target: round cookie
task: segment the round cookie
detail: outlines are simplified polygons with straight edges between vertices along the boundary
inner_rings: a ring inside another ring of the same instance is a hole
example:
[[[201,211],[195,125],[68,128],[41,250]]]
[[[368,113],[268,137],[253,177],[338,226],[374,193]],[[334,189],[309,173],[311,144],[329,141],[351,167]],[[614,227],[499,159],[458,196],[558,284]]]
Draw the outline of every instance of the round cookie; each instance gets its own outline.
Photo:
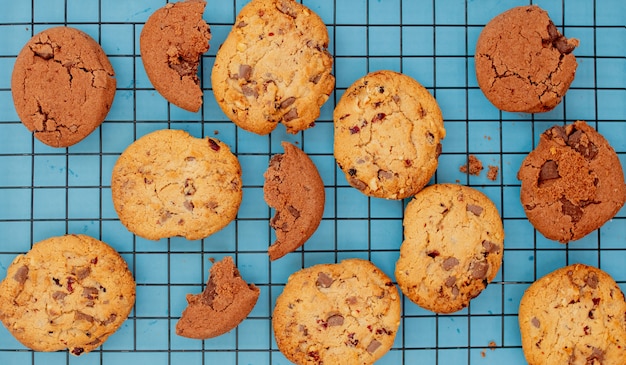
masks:
[[[16,111],[21,121],[36,138],[47,145],[54,147],[66,147],[76,144],[90,134],[103,122],[111,107],[116,89],[116,82],[113,69],[106,55],[98,43],[87,34],[77,29],[68,27],[55,27],[44,30],[32,37],[17,56],[12,74],[11,85],[12,95]]]
[[[475,53],[475,68],[478,84],[489,101],[500,110],[511,112],[537,113],[550,111],[559,104],[574,78],[577,65],[575,57],[572,52],[579,43],[578,39],[567,39],[560,33],[545,11],[535,5],[516,7],[502,13],[491,20],[483,29],[478,38]]]
[[[188,111],[197,112],[202,104],[202,92],[197,74],[201,56],[209,49],[209,43],[211,36],[209,25],[203,20],[203,15],[206,4],[205,0],[187,0],[167,4],[153,13],[146,22],[141,32],[140,39],[141,58],[147,75],[155,89],[168,101]]]
[[[112,248],[105,243],[85,235],[68,235],[46,239],[34,244],[28,253],[16,257],[7,270],[7,276],[0,284],[0,320],[13,336],[24,345],[36,351],[56,351],[68,348],[72,355],[85,354],[98,347],[121,326],[128,316],[135,302],[135,282],[124,259]]]
[[[626,201],[626,185],[620,161],[616,153],[605,138],[582,120],[566,126],[555,126],[542,133],[538,145],[523,161],[517,175],[521,183],[520,199],[529,220],[534,227],[547,238],[565,243],[579,239],[599,228],[616,214]]]
[[[371,73],[358,80],[349,87],[339,101],[334,111],[334,155],[349,184],[368,196],[391,199],[403,199],[414,195],[426,185],[436,171],[441,150],[440,140],[446,136],[441,112],[436,101],[430,93],[416,81],[410,77],[396,72],[383,70]]]
[[[265,201],[277,211],[269,223],[276,233],[276,240],[268,249],[270,260],[275,260],[300,247],[312,236],[320,224],[324,210],[325,198],[324,184],[314,163],[301,149],[287,142],[281,142],[286,153],[274,155],[271,159],[269,165],[264,175],[265,180],[263,188]]]
[[[335,80],[331,74],[333,59],[327,50],[329,39],[326,27],[320,17],[304,5],[292,0],[253,0],[241,9],[229,34],[217,53],[211,77],[213,90],[217,102],[225,114],[238,126],[253,133],[264,135],[274,130],[279,122],[285,125],[287,132],[294,134],[312,126],[320,113],[320,109],[334,89]]]
[[[399,326],[401,308],[400,299],[396,287],[386,275],[369,261],[358,259],[348,259],[336,264],[322,264],[303,269],[291,275],[283,291],[277,299],[272,318],[274,333],[279,350],[291,361],[297,364],[336,364],[357,365],[372,364],[383,356],[392,346]]]
[[[579,365],[624,364],[626,357],[626,303],[624,295],[615,281],[609,274],[597,268],[581,264],[575,264],[555,270],[535,282],[526,290],[521,300],[518,315],[523,351],[529,365],[557,365],[564,364]]]
[[[403,222],[405,238],[400,248],[400,256],[396,264],[395,277],[403,293],[412,301],[423,308],[438,313],[450,313],[460,310],[468,305],[471,299],[479,295],[495,277],[502,263],[504,234],[503,225],[497,209],[491,200],[478,190],[464,186],[453,184],[439,184],[427,187],[416,195],[407,205]]]
[[[195,138],[184,131],[164,129],[156,131],[143,136],[128,147],[121,155],[113,168],[111,185],[113,204],[122,224],[138,236],[153,240],[176,236],[183,236],[189,240],[202,239],[223,228],[236,217],[242,198],[241,168],[238,159],[231,152],[227,145],[214,138]]]

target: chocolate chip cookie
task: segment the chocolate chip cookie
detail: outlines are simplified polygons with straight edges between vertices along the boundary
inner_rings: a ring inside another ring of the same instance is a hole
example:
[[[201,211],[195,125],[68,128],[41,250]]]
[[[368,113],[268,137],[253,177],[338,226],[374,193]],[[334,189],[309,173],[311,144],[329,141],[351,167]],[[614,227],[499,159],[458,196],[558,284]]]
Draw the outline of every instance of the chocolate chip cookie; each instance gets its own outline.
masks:
[[[567,39],[558,30],[545,11],[535,5],[512,8],[495,17],[484,27],[477,41],[475,53],[475,68],[478,84],[486,97],[496,107],[504,111],[515,112],[537,113],[550,111],[559,104],[573,81],[577,66],[576,58],[572,52],[579,43],[578,39]]]
[[[402,199],[412,196],[424,187],[435,173],[441,151],[440,141],[446,136],[441,112],[435,99],[423,86],[410,77],[396,72],[383,70],[371,73],[358,80],[345,91],[334,111],[334,155],[349,184],[368,196],[391,199]]]
[[[205,0],[188,0],[167,4],[153,13],[146,22],[141,32],[140,39],[140,50],[144,67],[147,75],[155,89],[168,101],[188,111],[196,112],[201,108],[203,92],[200,87],[200,81],[197,75],[200,58],[209,48],[209,42],[211,38],[210,27],[203,19],[203,15],[206,4]]]
[[[327,29],[321,18],[306,6],[292,0],[253,0],[241,9],[229,34],[217,53],[211,79],[216,101],[226,115],[238,126],[248,131],[262,135],[270,133],[280,123],[284,124],[288,132],[293,134],[312,126],[319,115],[321,106],[325,103],[333,90],[335,81],[331,73],[333,59],[327,50],[329,41]]]
[[[517,176],[521,183],[521,202],[528,219],[537,230],[547,238],[565,243],[579,239],[599,228],[619,211],[626,201],[626,185],[620,161],[616,153],[605,138],[582,120],[565,126],[555,126],[542,133],[537,147],[524,159]]]
[[[24,345],[36,351],[55,351],[67,349],[74,355],[85,354],[100,346],[121,326],[128,316],[135,302],[135,282],[124,259],[112,248],[105,243],[85,235],[68,235],[46,239],[34,244],[28,253],[16,257],[7,270],[7,275],[0,284],[0,320],[13,336]]]
[[[113,204],[122,224],[130,231],[144,238],[154,240],[176,236],[182,236],[190,240],[202,239],[223,228],[236,217],[242,198],[241,168],[238,160],[226,144],[215,138],[196,138],[181,130],[164,129],[147,134],[130,145],[121,155],[113,168],[111,185]]]
[[[395,275],[402,292],[412,301],[423,308],[439,313],[451,313],[466,307],[472,299],[480,294],[495,277],[502,263],[504,234],[503,225],[497,209],[491,200],[481,192],[472,188],[453,184],[438,184],[427,187],[416,195],[407,205],[403,222],[405,237],[400,249],[400,256],[396,264]]]
[[[626,303],[624,295],[615,281],[609,274],[597,268],[581,264],[574,264],[557,270],[539,279],[528,288],[521,299],[519,310],[519,323],[524,354],[529,365],[556,365],[565,364],[580,365],[623,364],[626,359]]]
[[[283,291],[277,299],[272,320],[275,336],[279,350],[291,361],[297,364],[338,364],[355,365],[372,364],[383,356],[391,347],[399,327],[401,306],[400,299],[396,287],[386,275],[369,261],[358,259],[349,259],[336,264],[322,264],[303,269],[291,275]]]
[[[67,147],[78,143],[100,126],[110,110],[116,90],[116,82],[113,69],[106,55],[98,43],[86,33],[72,27],[53,27],[40,32],[30,39],[17,56],[12,74],[11,85],[12,95],[16,111],[21,121],[36,138],[47,145],[54,147]]]

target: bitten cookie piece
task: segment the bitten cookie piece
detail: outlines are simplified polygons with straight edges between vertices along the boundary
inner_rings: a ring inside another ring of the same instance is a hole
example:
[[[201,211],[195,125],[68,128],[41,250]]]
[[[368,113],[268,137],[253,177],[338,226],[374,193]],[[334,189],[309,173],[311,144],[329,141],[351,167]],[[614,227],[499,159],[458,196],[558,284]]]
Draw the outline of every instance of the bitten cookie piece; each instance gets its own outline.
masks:
[[[484,94],[494,106],[504,111],[533,113],[546,112],[551,110],[560,103],[574,78],[577,65],[576,59],[572,52],[579,43],[578,39],[568,39],[561,35],[545,11],[535,5],[513,8],[493,18],[483,29],[478,39],[475,52],[475,67],[478,84]]]
[[[411,77],[391,71],[376,71],[358,80],[345,91],[334,111],[334,155],[349,184],[369,196],[391,199],[402,199],[412,196],[424,187],[436,171],[441,150],[440,140],[446,136],[441,112],[435,99],[426,89]]]
[[[230,331],[241,323],[253,309],[258,299],[260,292],[258,288],[252,284],[248,284],[243,280],[231,257],[227,255],[223,260],[214,263],[210,270],[210,276],[205,290],[198,295],[187,294],[188,307],[184,310],[180,319],[176,325],[176,334],[180,336],[197,339],[206,339],[216,337]]]
[[[28,253],[16,257],[7,270],[7,276],[0,284],[0,320],[14,337],[24,345],[36,351],[56,351],[68,348],[72,355],[85,354],[98,347],[121,326],[128,316],[135,302],[135,282],[124,259],[112,248],[105,243],[85,235],[68,235],[46,239],[34,244]]]
[[[292,0],[253,0],[242,8],[231,31],[217,53],[212,73],[212,86],[216,101],[226,115],[238,126],[253,133],[264,135],[274,130],[279,122],[285,125],[287,132],[294,134],[312,126],[320,113],[320,109],[334,89],[335,80],[331,73],[333,60],[327,49],[329,41],[327,29],[320,17],[304,5]]]
[[[502,263],[504,234],[503,225],[496,207],[487,196],[475,189],[455,184],[440,184],[430,186],[418,193],[407,205],[403,222],[405,238],[400,249],[400,256],[396,264],[395,275],[402,292],[412,301],[423,308],[439,313],[451,313],[466,307],[472,299],[480,294],[495,277]]]
[[[201,56],[209,49],[209,42],[211,38],[210,27],[203,19],[203,14],[206,4],[205,0],[187,0],[174,3],[169,3],[154,12],[145,23],[140,36],[140,48],[143,64],[147,75],[155,89],[168,101],[188,111],[197,112],[202,104],[202,92],[197,74]]]
[[[521,202],[528,219],[537,230],[547,238],[565,243],[579,239],[599,228],[616,214],[626,201],[626,185],[620,161],[616,153],[605,138],[582,120],[566,126],[555,126],[542,133],[537,147],[525,158],[518,172],[517,178],[521,181]]]
[[[176,236],[182,236],[190,240],[202,239],[222,229],[236,217],[242,198],[241,168],[237,158],[224,143],[214,138],[194,138],[185,131],[165,129],[152,132],[142,137],[130,145],[121,155],[113,168],[111,185],[113,204],[122,224],[130,231],[142,237],[153,240]]]
[[[324,209],[325,197],[324,184],[315,165],[307,155],[299,148],[287,142],[282,142],[285,154],[277,154],[272,157],[267,170],[264,175],[265,180],[263,188],[264,192],[264,198],[270,207],[275,208],[276,212],[270,223],[276,234],[276,240],[270,247],[268,252],[271,260],[275,260],[300,247],[311,237],[318,227],[321,221]]]
[[[379,269],[369,261],[358,259],[349,259],[337,264],[322,264],[303,269],[291,275],[282,293],[277,299],[272,318],[274,333],[279,350],[291,361],[297,364],[332,364],[359,365],[372,364],[383,356],[392,346],[399,326],[401,306],[397,289],[390,279]]]
[[[113,69],[106,55],[98,43],[87,34],[77,29],[68,27],[53,27],[36,34],[24,47],[16,58],[11,81],[11,90],[16,111],[21,121],[36,138],[47,145],[54,147],[68,147],[79,142],[100,126],[110,110],[116,90],[116,82]]]
[[[615,281],[609,274],[597,268],[581,264],[574,264],[557,270],[539,279],[528,288],[521,299],[519,310],[519,321],[523,351],[529,365],[558,365],[565,364],[578,365],[623,364],[626,359],[626,303],[624,295]]]

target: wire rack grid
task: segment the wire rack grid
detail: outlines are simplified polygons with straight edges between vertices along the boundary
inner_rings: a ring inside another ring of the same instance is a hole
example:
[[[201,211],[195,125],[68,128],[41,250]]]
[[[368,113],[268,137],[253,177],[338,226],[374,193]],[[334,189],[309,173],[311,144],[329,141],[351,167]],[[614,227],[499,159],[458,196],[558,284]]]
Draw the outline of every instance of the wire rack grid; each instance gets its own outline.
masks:
[[[205,95],[202,111],[192,114],[167,103],[152,87],[142,66],[138,38],[145,20],[166,0],[38,0],[20,1],[0,0],[0,192],[0,277],[16,255],[29,250],[33,242],[65,233],[85,233],[111,244],[128,261],[137,281],[137,302],[128,320],[102,347],[80,358],[64,352],[44,353],[30,351],[17,342],[4,327],[0,328],[0,364],[289,364],[277,348],[271,326],[272,307],[290,274],[303,267],[355,257],[369,259],[392,277],[402,238],[403,202],[368,198],[349,186],[334,162],[332,110],[347,86],[368,72],[388,68],[414,77],[434,94],[443,112],[447,132],[438,170],[431,183],[454,182],[478,188],[493,200],[500,211],[505,229],[504,263],[496,279],[462,311],[448,315],[433,314],[404,299],[401,326],[392,349],[379,364],[524,364],[516,313],[523,291],[536,279],[564,265],[581,262],[602,268],[617,280],[623,291],[626,286],[626,212],[624,208],[599,230],[567,246],[545,239],[529,225],[519,201],[519,182],[515,176],[523,158],[537,143],[539,134],[552,125],[586,119],[607,138],[626,165],[626,5],[622,0],[581,0],[537,1],[566,36],[581,39],[575,53],[579,64],[576,77],[562,103],[551,112],[533,115],[497,111],[483,96],[475,80],[473,58],[475,42],[483,26],[494,16],[513,6],[530,4],[524,0],[307,0],[301,1],[321,16],[328,28],[337,86],[314,128],[289,136],[281,125],[270,136],[258,136],[237,128],[223,115],[212,95],[210,75],[216,51],[225,38],[245,0],[210,0],[204,15],[212,30],[211,50],[203,56],[199,73]],[[218,233],[198,242],[175,238],[152,242],[132,235],[120,223],[112,206],[110,187],[111,169],[120,153],[139,136],[161,128],[183,129],[198,137],[213,136],[229,144],[242,164],[244,197],[237,219]],[[10,78],[16,55],[33,34],[56,25],[69,25],[87,32],[102,45],[116,71],[117,89],[113,106],[103,125],[79,144],[58,150],[41,144],[21,125],[11,101]],[[275,262],[269,262],[266,249],[275,237],[268,223],[273,213],[263,200],[263,174],[272,155],[283,151],[279,143],[284,140],[298,144],[315,162],[325,183],[327,199],[322,224],[305,246]],[[217,338],[201,341],[176,336],[174,327],[185,305],[185,294],[201,292],[208,277],[209,259],[227,256],[233,256],[244,278],[260,287],[261,297],[249,317],[237,329]],[[500,170],[495,180],[459,172],[471,154]]]

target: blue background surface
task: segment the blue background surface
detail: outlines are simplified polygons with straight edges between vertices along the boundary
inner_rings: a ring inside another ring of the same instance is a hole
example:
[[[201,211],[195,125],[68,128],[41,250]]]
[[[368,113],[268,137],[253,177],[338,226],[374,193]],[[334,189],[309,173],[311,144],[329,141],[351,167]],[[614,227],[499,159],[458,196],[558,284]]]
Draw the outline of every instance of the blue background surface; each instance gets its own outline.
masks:
[[[137,303],[128,320],[103,346],[89,354],[76,358],[64,352],[34,353],[17,342],[4,327],[0,327],[0,364],[281,364],[289,363],[277,348],[271,328],[271,311],[289,275],[302,267],[354,257],[370,259],[392,277],[402,238],[403,202],[368,198],[349,186],[333,159],[332,108],[348,86],[368,72],[388,68],[414,77],[434,94],[443,112],[447,132],[438,170],[431,183],[455,182],[477,188],[492,198],[502,215],[506,234],[503,267],[493,283],[464,310],[450,315],[435,315],[404,299],[401,326],[393,348],[378,364],[524,364],[517,319],[518,303],[525,289],[536,279],[564,265],[580,262],[603,268],[626,289],[626,208],[599,230],[566,246],[546,239],[529,225],[519,201],[519,182],[515,176],[523,158],[536,145],[539,135],[550,126],[585,119],[606,137],[626,164],[626,2],[619,0],[584,0],[536,1],[566,36],[580,38],[580,46],[574,52],[579,63],[576,77],[562,103],[551,112],[534,115],[500,112],[489,103],[476,84],[473,57],[475,44],[482,27],[496,14],[529,1],[475,0],[306,0],[302,2],[320,15],[328,27],[337,88],[323,108],[315,127],[295,135],[288,135],[281,124],[270,136],[258,136],[237,128],[219,109],[211,92],[210,75],[216,51],[228,33],[245,0],[213,0],[208,2],[204,17],[213,32],[210,50],[203,56],[200,70],[205,104],[199,113],[190,113],[167,103],[153,88],[143,69],[138,42],[143,23],[165,0],[0,0],[0,143],[0,278],[15,256],[28,250],[33,242],[65,233],[85,233],[111,244],[127,261],[137,280]],[[245,196],[237,219],[223,230],[203,240],[193,241],[175,238],[152,242],[134,236],[121,225],[111,204],[110,172],[119,154],[138,137],[161,128],[183,129],[198,137],[214,136],[228,144],[241,160]],[[70,25],[88,33],[101,44],[115,69],[118,87],[112,108],[104,124],[79,144],[65,149],[54,149],[39,142],[21,125],[11,101],[10,78],[16,55],[34,33],[56,25]],[[321,226],[305,246],[275,262],[269,262],[266,250],[275,237],[268,223],[273,214],[262,198],[263,173],[272,154],[282,153],[281,140],[297,143],[315,161],[326,186],[327,201]],[[236,330],[205,342],[176,336],[175,325],[186,304],[185,294],[201,292],[208,277],[209,258],[219,258],[233,256],[244,278],[260,287],[262,295],[249,317]],[[501,171],[495,182],[486,178],[486,170],[478,177],[459,172],[470,153]]]

